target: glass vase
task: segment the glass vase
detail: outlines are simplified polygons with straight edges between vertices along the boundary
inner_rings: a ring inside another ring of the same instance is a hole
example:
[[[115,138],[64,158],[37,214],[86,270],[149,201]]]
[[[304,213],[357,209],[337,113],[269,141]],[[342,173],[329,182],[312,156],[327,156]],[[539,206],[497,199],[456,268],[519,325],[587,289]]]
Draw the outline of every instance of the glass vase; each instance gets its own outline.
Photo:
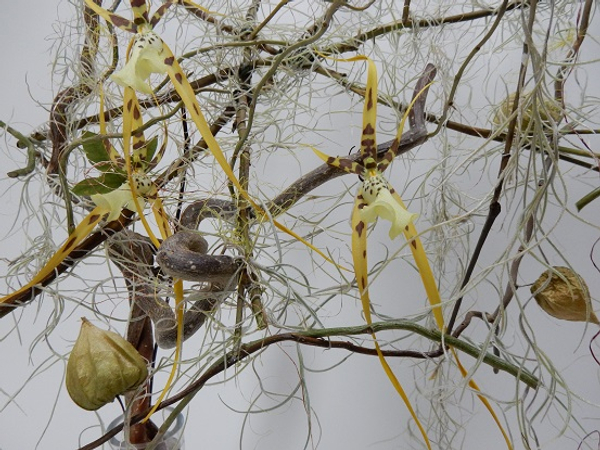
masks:
[[[183,431],[185,421],[184,416],[180,413],[176,418],[169,429],[162,438],[155,446],[153,450],[185,450]],[[150,443],[134,444],[126,442],[124,436],[129,435],[122,430],[115,436],[109,440],[109,450],[147,450]],[[164,421],[172,412],[174,408],[166,408],[152,415],[153,421],[159,428]],[[123,415],[114,419],[108,426],[109,430],[123,422]]]

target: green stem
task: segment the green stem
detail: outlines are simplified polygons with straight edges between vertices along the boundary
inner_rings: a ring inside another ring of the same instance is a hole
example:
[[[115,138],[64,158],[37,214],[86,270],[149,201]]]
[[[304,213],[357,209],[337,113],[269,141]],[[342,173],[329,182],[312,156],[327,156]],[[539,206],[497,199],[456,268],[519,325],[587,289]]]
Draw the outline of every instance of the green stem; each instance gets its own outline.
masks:
[[[35,167],[35,160],[39,153],[35,149],[32,140],[2,121],[0,121],[0,127],[4,128],[11,135],[16,138],[18,143],[27,148],[27,163],[25,167],[7,173],[7,177],[14,178],[32,173]]]

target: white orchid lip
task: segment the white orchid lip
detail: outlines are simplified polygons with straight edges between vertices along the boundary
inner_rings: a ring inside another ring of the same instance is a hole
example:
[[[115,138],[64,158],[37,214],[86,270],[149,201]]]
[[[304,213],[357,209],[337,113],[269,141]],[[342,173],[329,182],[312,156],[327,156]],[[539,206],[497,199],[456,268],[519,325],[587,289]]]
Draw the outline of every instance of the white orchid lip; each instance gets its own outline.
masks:
[[[169,67],[164,63],[163,48],[163,43],[160,37],[152,31],[145,31],[135,35],[130,56],[124,67],[119,71],[112,75],[111,79],[123,87],[130,87],[140,92],[151,95],[153,91],[147,81],[151,73],[166,74]]]
[[[360,218],[367,223],[374,222],[380,217],[391,222],[391,227],[389,233],[390,238],[394,239],[405,230],[405,229],[419,214],[408,212],[394,197],[386,180],[380,174],[372,175],[368,174],[363,183],[362,195],[366,205],[359,212]]]

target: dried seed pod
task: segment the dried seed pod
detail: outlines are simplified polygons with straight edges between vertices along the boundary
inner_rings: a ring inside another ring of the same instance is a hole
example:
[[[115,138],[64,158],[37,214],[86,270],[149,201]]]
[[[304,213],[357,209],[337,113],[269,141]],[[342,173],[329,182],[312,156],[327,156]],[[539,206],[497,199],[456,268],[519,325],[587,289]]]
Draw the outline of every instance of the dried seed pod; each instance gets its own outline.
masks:
[[[531,291],[536,301],[545,312],[554,317],[565,320],[574,321],[589,321],[596,324],[600,324],[599,320],[592,309],[590,293],[586,284],[582,277],[567,267],[555,266],[550,270],[544,272],[531,287]]]
[[[66,385],[70,396],[75,403],[86,410],[95,410],[114,400],[116,396],[140,386],[146,379],[148,374],[145,361],[134,347],[119,335],[113,332],[100,329],[89,322],[86,318],[82,318],[82,324],[79,335],[69,357],[66,375]]]
[[[558,122],[561,118],[563,113],[559,104],[553,99],[544,99],[544,103],[539,105],[539,116],[542,122],[547,125]],[[496,125],[501,125],[507,122],[512,112],[516,95],[512,92],[499,106],[493,120]],[[532,106],[529,102],[532,93],[521,95],[519,99],[519,114],[521,118],[520,126],[522,130],[527,129],[533,117]]]

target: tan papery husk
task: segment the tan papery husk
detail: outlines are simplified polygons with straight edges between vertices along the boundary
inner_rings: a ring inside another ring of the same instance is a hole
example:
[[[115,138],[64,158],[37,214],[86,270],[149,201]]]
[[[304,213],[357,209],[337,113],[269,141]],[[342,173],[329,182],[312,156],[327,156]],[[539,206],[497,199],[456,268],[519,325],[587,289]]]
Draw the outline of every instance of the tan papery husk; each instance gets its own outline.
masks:
[[[96,410],[108,403],[113,401],[117,396],[134,389],[143,384],[148,375],[146,361],[131,344],[119,335],[113,332],[100,329],[92,324],[87,319],[83,318],[79,335],[68,359],[66,377],[66,385],[70,396],[75,403],[86,410]]]
[[[559,319],[573,321],[588,321],[596,324],[600,323],[592,308],[590,294],[587,285],[581,276],[568,267],[556,266],[542,274],[531,287],[531,291],[536,301],[543,310],[550,315]]]

